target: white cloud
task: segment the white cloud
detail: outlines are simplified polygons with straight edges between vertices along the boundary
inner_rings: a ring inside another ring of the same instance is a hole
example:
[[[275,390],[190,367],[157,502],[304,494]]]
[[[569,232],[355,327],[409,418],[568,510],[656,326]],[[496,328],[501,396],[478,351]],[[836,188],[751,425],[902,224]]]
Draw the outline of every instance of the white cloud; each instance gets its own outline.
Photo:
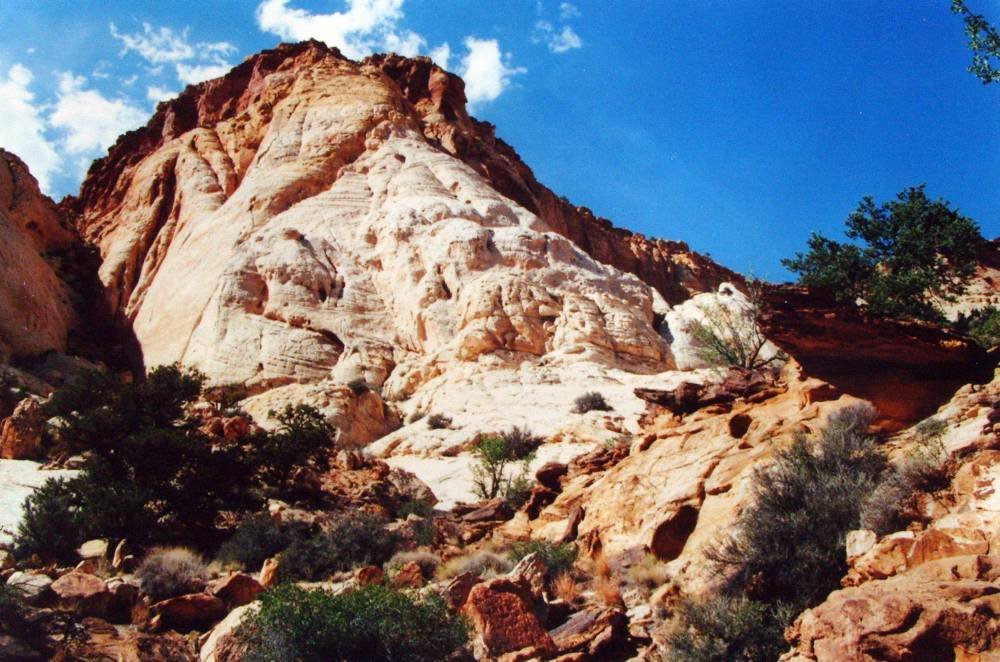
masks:
[[[184,84],[196,84],[208,80],[222,76],[229,72],[232,67],[228,63],[193,65],[189,65],[182,63],[176,64],[177,77],[180,82]]]
[[[86,78],[68,73],[64,73],[59,76],[58,96],[55,106],[48,119],[51,126],[64,132],[60,145],[68,152],[75,155],[92,155],[107,149],[121,134],[142,124],[146,118],[147,113],[122,99],[108,99],[96,90],[86,88]]]
[[[509,60],[509,55],[502,54],[497,39],[481,39],[474,37],[468,37],[463,41],[468,51],[461,61],[460,73],[466,83],[466,94],[470,107],[494,100],[509,87],[511,76],[527,72],[524,68],[508,66],[504,60]]]
[[[187,40],[188,29],[178,34],[168,27],[162,27],[155,29],[148,23],[142,23],[143,32],[139,33],[124,34],[119,33],[115,24],[111,22],[110,29],[112,36],[123,44],[122,56],[129,51],[135,51],[146,60],[154,64],[184,61],[193,58],[195,54],[194,48]]]
[[[224,75],[233,67],[226,58],[237,51],[236,47],[228,42],[200,42],[193,44],[188,39],[189,27],[178,33],[168,27],[155,28],[146,22],[142,24],[142,32],[127,34],[120,33],[115,24],[111,22],[110,27],[112,36],[123,43],[122,56],[133,50],[155,67],[148,69],[149,74],[155,76],[162,74],[164,64],[173,64],[179,81],[185,84],[194,84]]]
[[[565,21],[574,18],[579,17],[581,14],[578,8],[573,4],[569,2],[562,2],[559,6],[559,15],[561,20]]]
[[[583,44],[581,37],[568,25],[563,26],[561,30],[557,31],[552,24],[544,20],[538,20],[535,25],[535,30],[531,40],[536,43],[545,43],[549,50],[554,53],[564,53],[568,51],[581,48]]]
[[[404,15],[402,10],[403,0],[347,0],[347,11],[318,14],[288,6],[289,0],[265,0],[258,5],[256,13],[257,23],[261,30],[274,34],[285,40],[294,41],[317,39],[340,49],[343,54],[352,59],[359,59],[378,50],[395,50],[405,55],[416,54],[425,44],[423,37],[409,30],[400,30],[399,23]]]
[[[575,49],[581,48],[583,44],[582,40],[570,26],[564,26],[562,31],[552,37],[547,44],[550,50],[555,53],[563,53]]]
[[[52,176],[60,170],[60,159],[54,147],[45,137],[45,122],[38,108],[34,103],[34,95],[28,88],[34,78],[32,72],[21,64],[15,64],[10,68],[5,77],[0,76],[0,115],[3,119],[0,123],[0,145],[22,158],[38,181],[43,191],[50,192]]]
[[[147,99],[155,104],[173,98],[177,93],[169,89],[154,85],[147,87]]]
[[[450,45],[446,42],[435,48],[430,51],[429,55],[434,62],[443,69],[447,70],[451,54]]]

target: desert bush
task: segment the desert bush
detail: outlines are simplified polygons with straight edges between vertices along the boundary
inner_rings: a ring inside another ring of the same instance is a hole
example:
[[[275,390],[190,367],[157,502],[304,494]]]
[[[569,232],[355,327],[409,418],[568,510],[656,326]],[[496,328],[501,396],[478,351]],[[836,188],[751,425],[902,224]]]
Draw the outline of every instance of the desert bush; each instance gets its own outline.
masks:
[[[215,519],[220,510],[238,509],[254,503],[249,494],[249,472],[244,455],[237,448],[216,448],[192,425],[186,425],[182,416],[185,405],[200,393],[202,376],[171,366],[152,369],[144,382],[127,385],[104,373],[90,372],[55,394],[45,406],[46,414],[63,418],[61,436],[70,447],[91,451],[80,475],[72,479],[55,482],[31,496],[15,542],[19,548],[35,551],[45,559],[72,560],[71,548],[92,537],[127,538],[135,544],[193,542],[211,546],[215,540]]]
[[[185,548],[156,548],[149,552],[136,570],[135,574],[143,591],[151,597],[154,602],[190,593],[198,592],[203,588],[207,575],[207,564],[197,553]]]
[[[508,507],[513,511],[519,510],[530,498],[534,483],[527,475],[527,470],[523,470],[517,475],[512,477],[506,484],[503,490],[502,495]]]
[[[988,349],[1000,345],[1000,308],[990,306],[985,308],[974,310],[967,316],[961,316],[955,324],[957,329],[968,334],[981,346]]]
[[[21,590],[18,586],[0,583],[0,634],[15,635],[26,627],[28,610]]]
[[[847,532],[859,526],[863,497],[874,488],[887,465],[873,438],[866,433],[874,412],[869,405],[848,406],[833,413],[818,438],[812,441],[800,434],[789,447],[777,452],[775,462],[755,475],[752,485],[753,505],[742,512],[735,526],[737,533],[722,539],[708,554],[726,575],[726,592],[732,596],[747,591],[748,597],[772,603],[782,601],[801,608],[818,603],[835,587],[846,570],[844,539]]]
[[[400,508],[396,516],[401,519],[406,519],[411,513],[423,518],[427,518],[433,515],[434,509],[432,505],[422,500],[417,499],[405,502]]]
[[[368,586],[349,593],[333,596],[321,591],[308,591],[292,585],[284,585],[265,593],[261,599],[261,610],[244,621],[236,632],[236,638],[246,645],[246,661],[284,662],[368,660],[377,661],[429,661],[446,659],[466,643],[469,631],[464,621],[449,613],[442,599],[434,593],[418,599],[384,586]]]
[[[764,353],[767,342],[759,324],[763,309],[763,283],[750,279],[746,282],[747,292],[747,303],[735,302],[731,305],[716,304],[699,306],[703,319],[690,321],[684,329],[691,335],[691,345],[697,356],[710,366],[721,368],[737,368],[755,370],[763,368],[772,362],[786,360],[786,356],[781,351],[765,358]]]
[[[666,582],[669,577],[665,564],[652,554],[646,554],[640,562],[629,567],[628,572],[628,576],[631,581],[637,585],[647,590],[652,590],[657,588]]]
[[[556,597],[570,604],[574,604],[581,596],[578,584],[570,572],[560,572],[551,582],[553,592]]]
[[[236,564],[246,570],[253,571],[260,569],[265,560],[272,557],[287,548],[293,540],[293,534],[270,517],[265,515],[257,515],[244,520],[229,539],[219,549],[217,559],[224,564]]]
[[[787,608],[744,599],[718,597],[702,602],[689,601],[682,604],[677,621],[667,640],[671,652],[667,659],[673,662],[715,662],[775,660],[789,647],[784,638],[784,628],[794,615]]]
[[[427,424],[430,429],[438,430],[439,429],[450,429],[452,424],[452,419],[444,414],[438,413],[434,413],[427,417]]]
[[[420,566],[422,575],[426,579],[430,579],[434,577],[441,562],[440,557],[431,552],[423,550],[397,552],[385,565],[386,569],[391,570],[397,570],[408,563],[415,562]]]
[[[918,491],[931,491],[945,487],[949,483],[945,465],[947,454],[941,439],[947,428],[946,423],[930,417],[916,427],[915,445],[904,458],[885,472],[876,486],[864,500],[861,515],[861,526],[875,532],[881,536],[906,527],[914,510],[913,497]]]
[[[538,557],[547,568],[549,578],[554,577],[560,573],[570,571],[575,563],[578,553],[576,546],[570,543],[560,544],[538,539],[539,540],[518,541],[512,544],[509,555],[512,560],[516,562],[533,553]]]
[[[259,433],[245,445],[250,453],[250,462],[256,469],[258,477],[264,484],[283,490],[289,486],[292,474],[297,468],[306,467],[322,472],[328,468],[332,447],[331,429],[317,408],[307,405],[287,406],[280,414],[270,413],[278,420],[280,427],[273,431]]]
[[[473,481],[475,494],[482,499],[493,499],[499,495],[509,499],[514,503],[527,497],[524,493],[525,488],[530,491],[527,474],[528,468],[534,456],[534,451],[543,440],[524,428],[515,427],[498,435],[483,436],[473,446],[473,453],[478,463],[473,469]],[[521,462],[521,471],[516,475],[510,476],[508,468],[511,464]]]
[[[594,391],[583,394],[574,400],[573,412],[580,414],[586,413],[590,411],[610,411],[613,409],[601,393]]]
[[[465,573],[472,573],[480,576],[497,575],[509,572],[513,567],[511,560],[494,552],[484,550],[467,555],[451,559],[440,566],[437,575],[442,579],[449,579]]]
[[[222,412],[228,414],[235,413],[238,409],[239,402],[249,397],[250,393],[245,384],[237,382],[220,385],[206,389],[203,394],[206,400],[215,403]]]
[[[511,458],[515,460],[523,460],[532,457],[537,448],[544,442],[544,438],[534,434],[526,427],[515,426],[499,433],[499,436],[504,443],[506,454]]]
[[[593,583],[594,594],[603,605],[611,607],[618,607],[622,605],[623,601],[618,582],[612,577],[596,577]]]
[[[822,601],[830,591],[837,588],[846,569],[845,536],[860,525],[864,500],[878,484],[888,465],[867,431],[875,411],[868,405],[853,405],[834,412],[815,440],[799,435],[790,446],[777,452],[773,465],[757,471],[750,486],[754,502],[739,515],[731,535],[724,536],[705,552],[722,576],[721,600],[690,604],[675,640],[678,659],[760,659],[752,651],[783,650],[786,645],[781,632],[795,614]]]
[[[311,536],[298,536],[282,554],[279,573],[280,580],[321,580],[335,572],[348,570],[359,565],[382,565],[392,557],[398,545],[398,536],[385,528],[386,522],[384,518],[361,511],[356,511],[342,515],[335,520],[327,531]]]

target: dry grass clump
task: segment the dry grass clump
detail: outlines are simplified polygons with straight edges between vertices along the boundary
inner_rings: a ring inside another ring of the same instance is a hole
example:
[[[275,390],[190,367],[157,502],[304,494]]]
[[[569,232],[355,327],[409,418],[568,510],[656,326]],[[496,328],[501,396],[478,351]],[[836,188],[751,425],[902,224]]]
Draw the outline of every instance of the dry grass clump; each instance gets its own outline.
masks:
[[[398,552],[386,563],[386,570],[397,570],[408,563],[415,562],[421,567],[421,573],[425,579],[430,579],[434,577],[437,570],[441,563],[440,557],[433,553],[425,550],[408,551]]]
[[[573,412],[580,414],[586,413],[590,411],[610,411],[613,409],[601,393],[595,391],[586,393],[578,397],[574,401]]]
[[[437,573],[440,579],[449,579],[468,572],[487,577],[508,573],[513,567],[513,562],[506,557],[487,550],[483,550],[467,555],[451,559],[440,566]]]
[[[155,548],[149,552],[137,569],[135,574],[139,580],[142,590],[155,601],[159,601],[186,594],[200,591],[204,586],[208,570],[205,561],[196,553],[187,548]]]
[[[437,430],[440,429],[450,429],[452,425],[452,419],[444,414],[438,413],[434,413],[427,417],[428,428]]]
[[[602,550],[594,561],[594,574],[600,578],[607,579],[611,577],[611,568],[608,560]]]
[[[596,597],[604,604],[611,607],[621,606],[623,603],[622,596],[616,580],[611,577],[599,577],[595,579],[593,586]]]
[[[639,586],[649,590],[654,590],[666,582],[668,578],[668,573],[665,564],[651,554],[647,554],[640,562],[629,567],[628,571],[628,575],[632,582]]]
[[[580,590],[576,581],[569,572],[560,572],[552,582],[552,590],[556,597],[570,604],[575,604],[580,597]]]

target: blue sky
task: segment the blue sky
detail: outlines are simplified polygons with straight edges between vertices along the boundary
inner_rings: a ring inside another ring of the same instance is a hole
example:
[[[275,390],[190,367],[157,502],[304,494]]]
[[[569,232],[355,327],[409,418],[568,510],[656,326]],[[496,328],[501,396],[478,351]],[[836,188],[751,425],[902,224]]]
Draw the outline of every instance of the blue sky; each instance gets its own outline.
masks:
[[[355,56],[381,50],[429,54],[466,77],[475,116],[490,121],[550,188],[625,227],[654,236],[683,240],[732,268],[775,280],[788,277],[778,260],[802,249],[811,230],[838,237],[845,218],[864,194],[883,201],[907,186],[926,182],[929,195],[945,198],[978,221],[987,236],[1000,236],[1000,85],[984,86],[965,70],[970,61],[959,17],[950,14],[948,0],[878,1],[826,0],[792,3],[769,0],[610,2],[509,0],[501,3],[440,0],[209,0],[68,2],[61,0],[0,0],[0,144],[24,156],[54,197],[75,192],[90,160],[103,153],[119,132],[145,123],[157,99],[225,70],[248,55],[282,41],[317,36]],[[971,8],[1000,23],[1000,0],[967,0]]]

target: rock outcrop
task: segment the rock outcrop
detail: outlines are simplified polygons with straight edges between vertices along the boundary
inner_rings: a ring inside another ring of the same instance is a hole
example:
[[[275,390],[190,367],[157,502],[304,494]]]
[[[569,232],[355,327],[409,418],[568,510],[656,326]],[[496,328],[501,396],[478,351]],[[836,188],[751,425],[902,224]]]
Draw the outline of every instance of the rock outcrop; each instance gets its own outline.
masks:
[[[37,182],[20,158],[0,148],[0,363],[12,358],[65,350],[69,331],[74,322],[74,314],[68,289],[46,257],[52,252],[64,249],[75,241],[75,232],[62,223],[54,204],[40,192]]]
[[[108,304],[133,329],[146,366],[178,361],[201,368],[214,383],[244,382],[256,393],[286,386],[309,385],[331,418],[353,418],[348,400],[328,397],[336,386],[361,381],[390,399],[405,399],[455,365],[492,362],[501,366],[556,356],[649,374],[674,367],[663,320],[671,304],[737,276],[681,245],[651,240],[619,230],[560,199],[538,182],[509,146],[495,138],[492,127],[467,116],[462,80],[425,60],[376,55],[357,64],[315,41],[260,52],[221,78],[188,88],[176,99],[161,104],[147,126],[122,137],[105,158],[95,162],[73,206],[83,236],[100,248]],[[374,403],[368,405],[368,431],[353,436],[361,444],[398,425]]]
[[[929,415],[949,399],[960,386],[970,383],[983,383],[991,379],[995,359],[968,338],[928,324],[871,317],[856,308],[836,305],[831,296],[799,287],[777,287],[765,293],[768,310],[761,324],[769,339],[796,358],[807,373],[874,404],[886,429],[900,429]]]

